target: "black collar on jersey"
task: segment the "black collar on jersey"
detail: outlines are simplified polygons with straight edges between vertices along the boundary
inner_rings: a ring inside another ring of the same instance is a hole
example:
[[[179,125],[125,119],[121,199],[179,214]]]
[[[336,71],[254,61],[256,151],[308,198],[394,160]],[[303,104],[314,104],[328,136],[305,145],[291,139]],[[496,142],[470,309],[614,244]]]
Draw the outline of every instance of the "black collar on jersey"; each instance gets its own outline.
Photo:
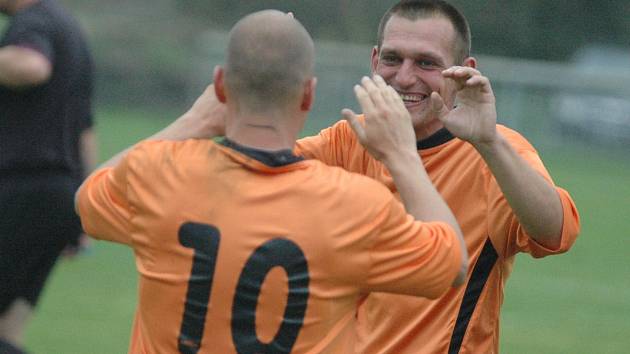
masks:
[[[455,138],[446,128],[442,128],[427,138],[422,140],[417,141],[417,150],[432,148],[438,146],[447,142]]]
[[[253,148],[241,145],[226,138],[225,138],[218,142],[222,145],[237,151],[270,167],[280,167],[304,160],[303,157],[294,155],[292,151],[288,149],[272,151]]]

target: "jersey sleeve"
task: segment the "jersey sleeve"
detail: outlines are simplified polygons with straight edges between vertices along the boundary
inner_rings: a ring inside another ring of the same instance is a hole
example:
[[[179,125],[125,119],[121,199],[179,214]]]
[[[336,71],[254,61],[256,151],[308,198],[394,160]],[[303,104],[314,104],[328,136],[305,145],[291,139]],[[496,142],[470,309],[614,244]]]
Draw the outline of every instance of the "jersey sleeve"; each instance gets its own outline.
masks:
[[[447,224],[442,222],[423,222],[417,221],[410,215],[406,213],[402,204],[391,195],[382,216],[382,220],[375,236],[375,241],[370,251],[370,265],[366,283],[366,291],[386,292],[434,298],[441,296],[452,284],[461,266],[461,251],[455,231]]]
[[[493,244],[507,256],[513,255],[519,252],[529,253],[536,258],[554,254],[559,254],[568,251],[575,241],[580,229],[579,216],[576,206],[567,191],[555,185],[538,154],[532,146],[518,133],[511,131],[502,131],[503,135],[507,138],[520,156],[549,182],[553,185],[561,201],[563,212],[563,218],[561,242],[557,248],[552,249],[542,245],[529,236],[519,222],[495,179],[489,173],[488,192],[488,223]]]
[[[95,238],[125,244],[131,244],[131,209],[128,198],[127,189],[127,174],[129,162],[129,154],[114,168],[105,168],[94,172],[85,182],[79,191],[78,200],[78,209],[81,221],[85,232]]]

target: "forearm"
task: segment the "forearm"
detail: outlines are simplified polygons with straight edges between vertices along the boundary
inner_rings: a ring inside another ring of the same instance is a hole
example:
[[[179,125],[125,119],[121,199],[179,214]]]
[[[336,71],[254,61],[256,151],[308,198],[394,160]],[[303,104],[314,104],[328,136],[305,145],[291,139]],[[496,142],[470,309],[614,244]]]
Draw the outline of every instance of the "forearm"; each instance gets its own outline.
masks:
[[[97,145],[96,136],[92,128],[88,128],[81,133],[80,140],[80,150],[81,160],[83,171],[84,177],[86,177],[96,168],[98,160],[98,152]]]
[[[443,221],[447,222],[455,228],[459,229],[459,226],[452,213],[435,188],[425,170],[419,157],[416,155],[403,158],[399,155],[396,161],[388,162],[384,162],[391,174],[397,189],[408,213],[414,216],[417,220],[428,221]]]
[[[31,49],[14,46],[5,46],[0,49],[0,85],[14,89],[18,89],[42,84],[50,78],[52,71],[52,66],[46,57],[39,53]]]
[[[398,155],[395,160],[384,161],[393,179],[407,212],[418,220],[428,222],[435,221],[446,222],[454,229],[457,236],[459,244],[462,250],[462,268],[459,275],[453,285],[455,286],[461,284],[465,279],[467,267],[468,257],[466,245],[463,238],[463,234],[457,221],[451,210],[434,186],[422,164],[419,156],[414,152],[408,156]]]
[[[549,248],[555,248],[560,244],[563,219],[562,205],[554,186],[528,164],[510,145],[501,135],[497,133],[497,137],[493,143],[475,146],[489,167],[506,199],[510,205],[523,228],[537,242]]]
[[[223,135],[223,129],[220,125],[215,125],[213,120],[207,119],[207,117],[192,109],[178,118],[169,125],[163,129],[149,137],[142,139],[142,141],[151,140],[161,140],[180,141],[190,139],[209,139]],[[116,166],[125,156],[132,147],[128,147],[97,167],[98,169]]]

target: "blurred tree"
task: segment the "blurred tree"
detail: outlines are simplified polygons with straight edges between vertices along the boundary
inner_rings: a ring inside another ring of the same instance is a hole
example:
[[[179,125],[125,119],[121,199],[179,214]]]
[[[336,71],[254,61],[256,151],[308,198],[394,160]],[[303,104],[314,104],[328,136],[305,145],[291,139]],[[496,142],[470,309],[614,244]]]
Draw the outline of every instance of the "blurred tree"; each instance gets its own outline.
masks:
[[[537,59],[562,60],[569,58],[576,49],[586,44],[599,42],[626,47],[630,44],[630,0],[610,0],[602,1],[584,0],[562,1],[534,0],[450,0],[453,4],[462,10],[470,21],[473,34],[473,52],[477,53]],[[292,11],[316,38],[336,40],[349,40],[360,43],[374,43],[377,26],[381,16],[396,1],[362,0],[305,0],[301,1],[285,0],[243,0],[239,1],[225,0],[188,0],[184,1],[170,0],[136,0],[132,1],[112,0],[106,4],[111,8],[112,1],[121,5],[116,7],[125,17],[131,12],[137,17],[150,17],[154,9],[170,8],[173,17],[179,17],[184,21],[199,28],[228,29],[245,14],[259,10],[272,8],[284,11]],[[71,7],[82,9],[86,12],[99,13],[104,3],[85,2],[81,0],[61,0]]]
[[[59,0],[77,14],[87,31],[97,65],[97,98],[102,101],[129,104],[147,103],[152,106],[185,107],[186,99],[192,97],[198,88],[191,86],[190,82],[206,82],[211,75],[211,64],[204,59],[218,56],[207,51],[222,51],[224,43],[208,41],[214,31],[224,32],[243,16],[254,11],[271,8],[283,11],[292,11],[317,40],[350,41],[362,45],[375,43],[377,27],[382,15],[397,0],[301,0],[212,0],[110,0],[106,2],[75,0]],[[465,13],[471,25],[473,37],[473,56],[479,54],[558,61],[567,60],[581,47],[592,44],[606,44],[614,46],[630,46],[630,0],[594,0],[449,0]],[[367,63],[369,52],[355,60]],[[327,54],[342,59],[346,52]],[[0,30],[3,23],[0,15]]]

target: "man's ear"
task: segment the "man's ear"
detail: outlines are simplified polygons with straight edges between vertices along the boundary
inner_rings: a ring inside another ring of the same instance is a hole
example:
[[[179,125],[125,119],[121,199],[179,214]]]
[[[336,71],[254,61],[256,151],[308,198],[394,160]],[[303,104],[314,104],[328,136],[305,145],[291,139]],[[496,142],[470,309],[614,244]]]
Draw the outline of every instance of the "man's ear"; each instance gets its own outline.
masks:
[[[311,79],[307,80],[304,87],[304,91],[300,107],[302,111],[310,111],[314,102],[317,82],[317,77],[312,77]]]
[[[214,85],[215,91],[217,98],[221,103],[225,104],[227,99],[226,98],[224,79],[224,69],[220,66],[216,65],[214,69],[213,76]]]
[[[372,48],[371,57],[371,67],[372,77],[375,73],[376,75],[376,69],[378,64],[379,58],[379,52],[377,46],[375,46]]]
[[[463,62],[463,66],[471,67],[476,69],[477,67],[477,63],[476,58],[472,57],[467,57]]]

